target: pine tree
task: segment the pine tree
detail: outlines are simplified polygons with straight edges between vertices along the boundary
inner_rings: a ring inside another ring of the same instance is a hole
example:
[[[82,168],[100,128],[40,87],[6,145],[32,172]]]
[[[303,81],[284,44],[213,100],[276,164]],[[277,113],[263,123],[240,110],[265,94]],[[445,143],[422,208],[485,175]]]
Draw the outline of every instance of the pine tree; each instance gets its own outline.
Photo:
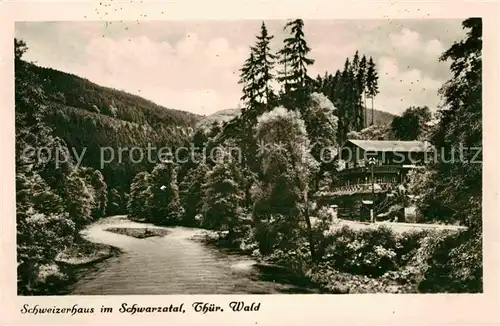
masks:
[[[278,80],[284,84],[284,88],[282,96],[285,105],[291,105],[297,107],[301,107],[306,101],[308,93],[311,91],[312,80],[307,74],[307,67],[313,64],[314,60],[307,57],[308,53],[312,50],[308,46],[305,37],[303,29],[304,24],[302,19],[297,19],[287,23],[283,30],[289,30],[291,36],[284,39],[284,47],[278,52],[280,59],[279,63],[283,65],[283,69],[280,73]]]
[[[261,30],[261,34],[257,38],[257,43],[255,46],[255,55],[256,65],[255,69],[257,74],[256,79],[256,84],[259,88],[259,94],[262,94],[260,102],[269,106],[274,98],[274,95],[270,85],[274,78],[273,72],[275,61],[277,56],[271,52],[270,46],[270,42],[274,37],[273,35],[269,35],[265,23],[262,21]]]
[[[362,125],[363,119],[361,113],[361,90],[359,89],[358,78],[359,66],[360,64],[359,53],[360,52],[356,51],[351,64],[349,68],[349,87],[350,91],[349,102],[350,110],[352,110],[351,114],[352,118],[351,126],[349,130],[362,130]]]
[[[365,55],[364,54],[360,61],[358,72],[357,74],[358,88],[361,92],[361,94],[363,102],[363,128],[366,126],[367,122],[366,100],[366,90],[367,64],[367,60]]]
[[[243,85],[243,95],[241,98],[245,105],[243,111],[244,112],[257,108],[259,103],[260,89],[259,85],[257,83],[257,76],[258,72],[257,67],[256,48],[251,47],[249,56],[244,63],[242,68],[240,70],[240,76],[239,83]]]
[[[371,98],[372,105],[372,109],[371,124],[372,126],[374,123],[374,110],[373,105],[374,97],[379,93],[378,86],[378,75],[376,69],[375,64],[373,61],[372,57],[370,57],[368,63],[366,81],[366,93],[369,98]]]

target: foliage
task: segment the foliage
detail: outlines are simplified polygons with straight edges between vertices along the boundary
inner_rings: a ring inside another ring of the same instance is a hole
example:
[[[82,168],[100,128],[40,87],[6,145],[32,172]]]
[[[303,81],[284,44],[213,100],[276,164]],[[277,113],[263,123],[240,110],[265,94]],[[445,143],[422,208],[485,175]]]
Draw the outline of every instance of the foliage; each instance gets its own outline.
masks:
[[[82,165],[100,170],[106,181],[109,193],[109,200],[115,199],[114,203],[105,203],[109,210],[108,214],[124,213],[126,206],[125,197],[134,176],[139,172],[151,170],[156,164],[145,157],[141,160],[127,149],[136,148],[151,148],[151,159],[156,159],[158,148],[167,147],[173,151],[190,138],[190,129],[200,118],[194,114],[164,108],[142,98],[121,91],[99,86],[79,77],[52,69],[39,67],[19,59],[16,63],[16,77],[29,76],[29,78],[16,79],[16,126],[24,123],[34,129],[38,125],[34,123],[39,117],[30,115],[43,113],[45,126],[51,129],[50,133],[55,136],[54,145],[60,144],[71,149],[70,156],[83,154]],[[33,104],[25,102],[36,97],[44,96],[43,102],[38,101],[43,110],[31,111]],[[112,164],[102,161],[112,159]],[[47,173],[54,177],[54,171]],[[25,84],[29,80],[29,87]],[[124,152],[118,151],[126,148]]]
[[[341,270],[355,274],[366,274],[370,276],[380,276],[386,272],[395,269],[397,265],[395,248],[396,246],[396,238],[391,230],[383,227],[372,229],[364,229],[357,231],[352,230],[347,227],[344,227],[333,232],[330,236],[334,239],[332,246],[326,249],[324,260],[330,262],[336,269]]]
[[[428,129],[427,123],[431,121],[432,115],[431,111],[428,107],[424,106],[425,107],[411,107],[407,109],[403,112],[402,116],[395,117],[391,124],[391,128],[396,138],[400,140],[418,140],[422,138],[425,134],[426,129]]]
[[[253,216],[257,229],[257,239],[260,243],[261,250],[265,252],[275,250],[274,245],[280,243],[283,239],[290,244],[296,243],[297,237],[304,228],[303,224],[305,221],[311,254],[313,250],[311,224],[309,216],[309,182],[317,169],[318,165],[308,150],[309,144],[305,123],[297,111],[289,111],[282,107],[278,107],[272,111],[263,115],[259,119],[257,127],[257,139],[263,146],[260,154],[262,177],[255,190],[256,196],[253,211]],[[262,237],[262,232],[269,234]]]
[[[415,288],[410,284],[402,284],[389,277],[372,278],[365,275],[359,275],[338,271],[332,266],[326,263],[321,263],[312,268],[307,272],[307,276],[316,284],[329,293],[342,294],[375,293],[411,293],[415,292]]]
[[[380,118],[385,114],[380,111],[373,110],[373,102],[372,100],[371,124],[368,124],[368,117],[366,111],[366,97],[373,97],[378,94],[377,77],[376,68],[372,58],[367,59],[364,54],[361,58],[357,50],[352,59],[346,58],[343,69],[338,71],[333,75],[326,72],[323,78],[319,74],[315,80],[315,90],[326,95],[335,106],[334,114],[338,117],[338,142],[343,143],[348,137],[349,132],[359,131],[367,126],[392,121],[392,116]]]
[[[263,113],[266,108],[271,106],[275,98],[271,85],[274,79],[273,71],[276,57],[270,50],[270,43],[274,36],[269,35],[264,22],[262,22],[261,29],[261,33],[257,38],[257,42],[254,46],[250,48],[250,55],[240,70],[240,83],[244,85],[242,99],[245,103],[244,112],[248,110],[254,124],[257,116]]]
[[[320,93],[312,93],[309,97],[309,101],[307,107],[303,112],[302,117],[306,125],[306,130],[312,145],[311,152],[312,156],[318,161],[322,161],[322,155],[326,155],[321,151],[329,148],[332,149],[337,147],[338,118],[332,112],[336,110],[332,102],[324,95]],[[330,158],[325,157],[323,161],[325,161]]]
[[[449,292],[453,293],[470,292],[483,292],[482,276],[483,270],[482,243],[480,235],[474,234],[473,229],[456,234],[445,239],[438,244],[426,262],[428,266],[423,279],[419,285],[420,292]]]
[[[203,186],[204,191],[203,204],[201,211],[203,216],[202,226],[213,229],[224,230],[228,230],[231,238],[240,224],[243,212],[241,208],[244,198],[244,194],[242,188],[243,174],[236,160],[227,149],[221,148],[220,155],[215,165],[206,177],[207,182]]]
[[[197,167],[190,170],[181,185],[181,203],[184,210],[183,221],[184,225],[196,225],[195,217],[201,212],[202,208],[204,193],[203,185],[206,183],[206,179],[210,168],[202,161]]]
[[[482,22],[480,18],[471,18],[463,21],[463,26],[468,30],[466,39],[455,43],[441,57],[442,61],[451,60],[452,78],[444,84],[440,92],[443,96],[445,105],[440,112],[440,118],[431,140],[440,153],[436,162],[430,166],[422,194],[420,204],[425,211],[431,209],[441,214],[436,216],[444,220],[454,220],[480,230],[482,222],[481,208],[482,196],[482,156],[480,151],[482,146]],[[460,148],[466,149],[460,154]],[[450,159],[453,152],[455,159]]]
[[[379,93],[378,86],[378,75],[376,69],[375,64],[372,57],[370,57],[367,64],[366,77],[366,96],[372,100],[372,112],[373,112],[373,101],[375,96]],[[373,113],[372,113],[372,117],[371,124],[372,126],[374,124],[373,117]]]
[[[144,208],[148,208],[146,206],[148,192],[149,182],[149,172],[141,172],[136,175],[131,183],[129,200],[127,204],[127,208],[128,214],[132,217],[146,219],[151,214]]]
[[[149,177],[149,186],[147,190],[146,211],[150,213],[148,220],[155,223],[166,225],[175,225],[179,223],[182,215],[177,178],[177,173],[178,167],[175,163],[169,162],[164,162],[156,166],[151,173]]]
[[[347,139],[373,140],[394,140],[396,139],[389,125],[379,125],[375,124],[356,132],[357,131],[352,131],[347,134]]]
[[[291,35],[283,40],[285,46],[277,53],[280,59],[279,63],[283,68],[279,73],[278,81],[284,84],[281,96],[283,105],[288,108],[297,108],[301,109],[304,104],[307,100],[307,96],[312,88],[312,80],[307,74],[307,67],[313,64],[314,60],[307,57],[311,50],[307,44],[304,32],[304,23],[302,19],[296,19],[286,23],[284,30],[289,30]]]
[[[18,290],[19,294],[31,294],[45,291],[43,286],[50,286],[55,279],[64,278],[55,266],[54,262],[57,254],[72,244],[77,234],[86,224],[94,219],[103,216],[106,206],[107,186],[101,173],[91,168],[84,168],[75,164],[65,140],[54,135],[54,131],[47,122],[51,107],[51,103],[36,74],[30,65],[21,60],[27,46],[23,41],[15,40],[15,65],[16,161],[16,210],[17,232]],[[35,157],[35,151],[45,152],[44,157]]]

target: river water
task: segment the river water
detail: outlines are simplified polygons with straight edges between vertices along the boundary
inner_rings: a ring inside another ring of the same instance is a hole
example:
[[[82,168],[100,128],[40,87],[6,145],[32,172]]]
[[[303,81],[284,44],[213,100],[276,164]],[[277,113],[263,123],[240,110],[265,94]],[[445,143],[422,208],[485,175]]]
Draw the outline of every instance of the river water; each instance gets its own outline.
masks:
[[[181,294],[266,294],[289,293],[313,293],[317,291],[305,286],[298,286],[283,280],[283,278],[263,269],[256,261],[244,256],[228,254],[192,239],[204,231],[199,229],[179,227],[167,228],[169,232],[166,236],[139,239],[106,231],[107,228],[115,227],[122,228],[161,228],[148,224],[132,222],[121,215],[100,220],[81,233],[88,240],[114,246],[121,250],[122,254],[99,263],[96,270],[88,274],[75,284],[72,295],[116,295]]]

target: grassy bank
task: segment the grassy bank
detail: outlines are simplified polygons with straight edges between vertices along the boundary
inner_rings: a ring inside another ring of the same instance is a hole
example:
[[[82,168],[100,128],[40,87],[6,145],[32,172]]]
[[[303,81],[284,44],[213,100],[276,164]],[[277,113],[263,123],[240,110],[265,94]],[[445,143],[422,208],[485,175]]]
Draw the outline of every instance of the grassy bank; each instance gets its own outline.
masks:
[[[117,248],[107,245],[90,242],[82,237],[78,237],[71,246],[67,248],[58,254],[54,262],[40,266],[36,279],[32,280],[29,285],[28,292],[22,295],[66,295],[71,293],[75,284],[87,274],[97,269],[100,263],[112,257],[117,256],[122,252]]]

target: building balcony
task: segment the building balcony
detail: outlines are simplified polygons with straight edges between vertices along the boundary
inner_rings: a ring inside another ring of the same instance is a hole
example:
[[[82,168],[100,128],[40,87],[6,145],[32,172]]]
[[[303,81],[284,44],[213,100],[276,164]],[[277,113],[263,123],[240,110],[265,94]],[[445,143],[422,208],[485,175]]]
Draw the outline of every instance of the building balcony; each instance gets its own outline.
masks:
[[[334,187],[328,191],[324,191],[318,194],[320,196],[339,196],[357,194],[361,194],[365,193],[368,194],[372,192],[372,183],[359,183],[361,184],[346,185]],[[373,183],[373,189],[374,193],[380,193],[387,192],[393,189],[396,185],[393,183]]]
[[[411,165],[375,165],[373,169],[374,174],[397,174],[404,170],[412,169],[413,168],[417,168],[417,166]],[[366,166],[358,166],[351,168],[346,168],[335,173],[339,176],[343,176],[356,174],[360,174],[371,173],[371,166],[364,165]]]

